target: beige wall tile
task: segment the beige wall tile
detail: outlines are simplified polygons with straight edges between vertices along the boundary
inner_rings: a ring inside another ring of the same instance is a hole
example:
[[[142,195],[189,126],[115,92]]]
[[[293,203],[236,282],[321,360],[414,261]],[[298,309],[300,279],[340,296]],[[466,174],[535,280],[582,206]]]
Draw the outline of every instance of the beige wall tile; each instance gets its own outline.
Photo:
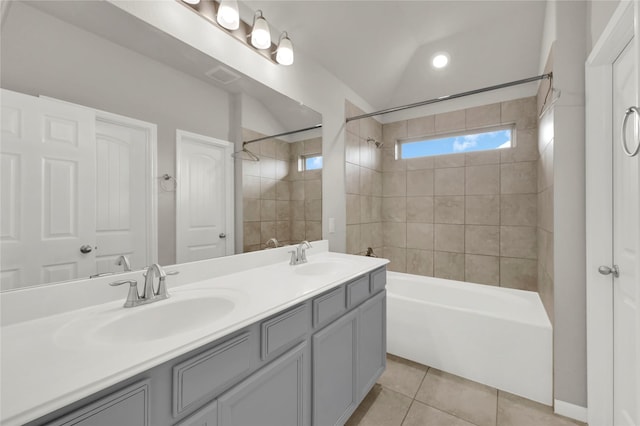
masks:
[[[382,197],[383,186],[382,181],[382,172],[380,171],[373,171],[372,176],[372,195],[378,197]]]
[[[357,224],[358,225],[347,225],[346,228],[347,233],[346,250],[348,254],[358,254],[360,250],[361,244],[361,225]]]
[[[366,138],[360,137],[360,166],[368,168],[373,168],[373,149],[374,149],[372,145],[366,141]]]
[[[368,247],[374,247],[376,242],[376,237],[374,234],[376,228],[373,223],[363,223],[359,226],[361,226],[361,240],[359,252],[365,252]],[[382,238],[379,239],[382,240]]]
[[[346,192],[350,194],[360,194],[360,167],[356,165],[350,163],[346,163],[345,169],[346,177]]]
[[[355,194],[346,194],[346,220],[347,225],[357,224],[360,223],[360,196]]]
[[[500,230],[498,226],[472,225],[465,225],[465,252],[471,254],[476,254],[497,256],[500,255]]]
[[[382,171],[382,155],[384,151],[382,148],[375,148],[373,151],[373,167],[372,165],[373,170],[380,172]]]
[[[383,198],[374,196],[373,198],[372,196],[371,215],[371,221],[374,222],[381,222],[382,220],[382,206]]]
[[[322,170],[312,170],[308,171],[304,171],[304,179],[307,180],[320,180],[322,177]]]
[[[539,157],[537,143],[537,128],[533,128],[529,129],[515,130],[515,146],[495,151],[501,153],[501,162],[506,163],[511,162],[536,161]]]
[[[395,247],[406,248],[406,223],[388,222],[383,223],[383,242],[385,247]]]
[[[502,123],[515,123],[517,129],[529,129],[537,127],[537,112],[536,97],[529,97],[510,101],[502,102],[501,107],[501,119]]]
[[[300,181],[296,181],[290,182],[291,190],[290,200],[304,200],[305,198],[305,181],[301,180]]]
[[[322,138],[318,137],[320,138],[316,138],[305,140],[304,143],[304,153],[307,154],[315,154],[322,153]]]
[[[382,140],[382,124],[372,117],[361,119],[360,133],[360,137],[363,138],[371,137],[377,140]]]
[[[428,250],[433,250],[434,244],[434,225],[426,223],[406,223],[406,247],[410,248]]]
[[[471,255],[466,253],[465,258],[465,281],[490,285],[499,285],[499,257],[493,256]]]
[[[260,233],[261,237],[260,243],[263,244],[271,238],[276,238],[276,221],[262,221],[260,223],[261,229]]]
[[[446,155],[441,155],[432,157],[434,160],[434,168],[440,168],[463,167],[465,164],[465,154],[459,153],[454,154]]]
[[[276,171],[275,178],[279,180],[284,179],[286,179],[289,173],[289,161],[278,160],[274,160],[275,164]]]
[[[260,162],[260,173],[261,177],[265,178],[276,179],[276,160],[272,158],[262,156]]]
[[[261,203],[260,212],[260,221],[276,221],[276,200],[266,200],[262,199],[260,205]]]
[[[304,180],[305,190],[305,199],[322,199],[322,194],[321,181],[319,180]]]
[[[291,222],[291,242],[298,242],[306,239],[305,233],[306,233],[305,225],[305,221],[301,220],[295,220]]]
[[[350,132],[346,132],[345,137],[345,160],[353,164],[360,165],[360,141],[358,136]]]
[[[304,180],[304,172],[299,171],[298,168],[298,163],[297,159],[295,159],[290,162],[288,179],[291,181],[295,181]]]
[[[406,170],[406,160],[396,160],[395,155],[395,150],[390,150],[384,149],[386,150],[382,150],[382,170],[386,172],[391,171],[402,171]]]
[[[407,138],[407,120],[400,121],[391,123],[387,123],[382,126],[382,137],[384,141],[385,145],[384,144],[385,149],[392,149],[397,140],[398,139]]]
[[[386,222],[407,222],[407,197],[383,197],[382,200],[382,220]]]
[[[407,178],[407,196],[426,196],[433,195],[434,187],[434,172],[431,168],[427,170],[414,170],[406,172]]]
[[[261,240],[261,222],[244,222],[243,227],[243,239],[245,245],[251,245],[260,244]]]
[[[411,119],[407,121],[407,138],[416,137],[432,135],[435,133],[435,116],[433,115]]]
[[[476,195],[474,196],[465,196],[465,224],[486,225],[500,225],[500,195]]]
[[[383,172],[382,180],[383,186],[383,196],[402,196],[406,195],[406,172]]]
[[[247,222],[256,221],[260,221],[260,206],[261,204],[259,199],[245,198],[243,201],[243,211],[244,221]]]
[[[281,244],[283,244],[291,239],[291,222],[288,220],[281,221],[276,221],[276,237]]]
[[[258,142],[257,143],[261,156],[269,157],[275,159],[276,157],[276,139],[268,139]]]
[[[435,169],[434,176],[434,195],[464,195],[465,187],[465,171],[464,167],[459,167],[455,168],[451,168]]]
[[[532,291],[537,291],[537,260],[502,257],[500,259],[500,286]]]
[[[243,160],[242,163],[242,168],[243,176],[254,176],[259,177],[260,175],[260,162],[247,160]]]
[[[435,115],[435,133],[442,133],[463,130],[465,129],[465,121],[466,115],[464,110],[459,110]]]
[[[291,217],[290,212],[291,208],[290,207],[290,201],[286,200],[285,201],[277,200],[276,203],[276,221],[289,221]]]
[[[553,187],[551,187],[546,189],[538,194],[537,208],[538,214],[538,226],[539,226],[549,232],[553,231],[554,222],[553,209],[554,204],[553,201]]]
[[[380,222],[376,222],[369,224],[371,227],[372,243],[373,244],[369,246],[375,249],[383,247],[383,224]],[[381,250],[376,251],[379,253]]]
[[[369,196],[360,196],[360,206],[361,204],[360,213],[360,223],[368,223],[372,221],[372,201],[373,197]]]
[[[466,109],[466,129],[476,129],[488,126],[492,126],[500,124],[501,116],[501,107],[500,103],[492,104]]]
[[[535,227],[515,226],[500,226],[500,256],[534,259],[537,259],[537,233]]]
[[[292,190],[291,187],[291,183],[293,182],[282,180],[276,182],[276,199],[279,200],[290,200]]]
[[[305,200],[305,221],[322,221],[322,200],[317,199],[315,200]]]
[[[276,179],[264,178],[264,176],[261,180],[261,197],[259,197],[263,199],[276,200]]]
[[[283,160],[289,162],[290,160],[291,149],[290,149],[292,144],[282,141],[277,141],[276,148],[276,159],[279,160]]]
[[[433,197],[406,197],[406,218],[407,222],[411,222],[434,223],[434,201]]]
[[[291,211],[291,219],[294,221],[304,221],[305,219],[305,205],[304,200],[296,200],[294,201],[290,201]]]
[[[420,158],[415,158],[404,160],[406,163],[407,170],[417,170],[434,169],[434,157],[418,157]]]
[[[420,250],[407,248],[406,253],[407,273],[428,276],[433,276],[433,251],[429,250]]]
[[[434,229],[435,230],[434,247],[435,251],[444,251],[449,252],[464,253],[465,240],[464,242],[465,234],[465,225],[457,225],[435,224]]]
[[[537,226],[537,194],[506,194],[501,196],[500,201],[500,219],[502,225],[514,225]]]
[[[501,164],[501,178],[500,176],[501,190],[501,194],[513,194],[518,193],[522,194],[527,193],[537,193],[537,168],[535,162],[520,162],[516,163]]]
[[[322,223],[319,221],[311,221],[307,220],[305,224],[305,228],[306,238],[309,241],[314,241],[322,239]]]
[[[465,191],[466,195],[491,195],[500,193],[500,166],[496,164],[493,165],[467,166],[465,172]]]
[[[475,165],[498,164],[501,162],[501,152],[504,150],[491,150],[475,152],[471,152],[465,153],[465,166]]]
[[[436,196],[434,199],[434,223],[460,224],[465,224],[465,196]]]
[[[390,261],[387,267],[388,270],[398,272],[406,272],[406,248],[390,247],[385,246],[383,249],[382,256]]]
[[[254,176],[243,176],[242,184],[243,188],[243,198],[252,198],[256,199],[260,198],[260,177]]]
[[[360,167],[360,194],[370,196],[372,195],[373,179],[373,170],[364,167]]]
[[[436,251],[434,253],[434,276],[436,277],[455,280],[464,281],[465,255],[461,253],[455,253]]]

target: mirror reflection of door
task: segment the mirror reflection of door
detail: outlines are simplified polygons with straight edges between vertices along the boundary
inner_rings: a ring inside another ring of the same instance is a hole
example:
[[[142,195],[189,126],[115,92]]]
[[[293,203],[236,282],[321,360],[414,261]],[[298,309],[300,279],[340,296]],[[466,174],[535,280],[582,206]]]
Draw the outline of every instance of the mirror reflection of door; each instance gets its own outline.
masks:
[[[64,102],[2,90],[2,134],[1,155],[2,159],[1,218],[1,290],[45,283],[63,281],[102,273],[119,271],[123,267],[115,265],[115,259],[121,254],[129,256],[133,266],[145,266],[156,254],[155,249],[150,249],[145,241],[156,237],[148,235],[147,218],[155,209],[150,201],[149,175],[155,126]]]
[[[176,136],[177,169],[176,220],[176,261],[180,263],[224,256],[234,253],[233,178],[233,144],[222,140],[178,130]]]

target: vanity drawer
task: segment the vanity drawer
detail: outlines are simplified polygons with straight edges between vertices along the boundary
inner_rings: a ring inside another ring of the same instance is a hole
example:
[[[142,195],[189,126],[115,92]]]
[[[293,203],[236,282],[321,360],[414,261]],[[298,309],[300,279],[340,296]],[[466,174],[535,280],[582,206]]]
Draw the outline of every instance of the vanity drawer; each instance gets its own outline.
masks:
[[[347,309],[355,306],[369,297],[369,275],[366,275],[351,282],[346,285],[346,297]]]
[[[344,286],[341,286],[329,292],[314,299],[312,303],[313,308],[313,324],[314,328],[321,324],[325,323],[343,313],[345,309],[345,290]]]
[[[370,277],[371,291],[372,294],[376,293],[384,289],[386,285],[386,268],[383,268],[372,272]]]
[[[142,426],[150,426],[149,413],[149,381],[145,380],[125,388],[99,400],[62,418],[47,424],[47,426],[104,426],[119,425]]]
[[[305,336],[309,329],[309,311],[308,304],[303,304],[288,310],[283,313],[261,323],[261,357],[263,360],[269,357],[273,353],[286,346],[295,343]]]
[[[173,413],[174,417],[182,413],[193,404],[205,398],[211,399],[244,376],[252,367],[252,348],[250,342],[250,332],[245,332],[209,350],[183,362],[173,367]]]

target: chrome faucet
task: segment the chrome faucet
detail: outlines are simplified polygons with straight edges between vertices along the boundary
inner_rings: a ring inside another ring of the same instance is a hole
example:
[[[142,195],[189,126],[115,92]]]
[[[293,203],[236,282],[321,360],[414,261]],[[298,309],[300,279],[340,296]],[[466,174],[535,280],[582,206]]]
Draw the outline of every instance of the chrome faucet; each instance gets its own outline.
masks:
[[[166,299],[170,296],[167,290],[166,281],[167,275],[175,275],[179,273],[178,271],[165,272],[159,264],[153,264],[147,268],[143,275],[145,278],[145,282],[142,296],[139,293],[136,280],[123,280],[112,282],[108,285],[115,286],[129,284],[130,286],[127,298],[123,307],[128,308],[146,304]],[[159,280],[157,291],[154,288],[154,281],[157,276]]]
[[[131,267],[129,259],[124,255],[120,255],[116,260],[115,265],[120,266],[124,265],[123,266],[124,272],[129,272],[131,271]]]
[[[265,243],[265,247],[268,248],[270,247],[270,243],[271,245],[272,243],[274,248],[278,248],[279,247],[279,243],[277,239],[275,238],[271,238]]]
[[[300,243],[296,248],[296,250],[289,251],[291,255],[290,265],[298,265],[307,262],[306,253],[306,248],[312,248],[311,244],[305,240]]]

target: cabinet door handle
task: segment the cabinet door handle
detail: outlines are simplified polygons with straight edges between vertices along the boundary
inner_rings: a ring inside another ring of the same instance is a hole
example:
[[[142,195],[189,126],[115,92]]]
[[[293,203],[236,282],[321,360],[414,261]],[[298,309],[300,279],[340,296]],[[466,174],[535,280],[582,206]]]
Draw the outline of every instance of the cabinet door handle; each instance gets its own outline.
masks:
[[[93,248],[89,245],[85,244],[80,247],[80,252],[84,254],[88,254],[88,253],[92,252]]]
[[[636,106],[631,106],[626,110],[624,118],[622,124],[622,129],[621,142],[624,153],[629,157],[633,157],[639,153],[640,149],[640,137],[638,129],[638,121],[636,121],[634,131],[634,137],[636,140],[636,146],[633,150],[629,150],[626,138],[626,129],[628,120],[631,115],[635,114],[637,120],[640,120],[640,110]]]

